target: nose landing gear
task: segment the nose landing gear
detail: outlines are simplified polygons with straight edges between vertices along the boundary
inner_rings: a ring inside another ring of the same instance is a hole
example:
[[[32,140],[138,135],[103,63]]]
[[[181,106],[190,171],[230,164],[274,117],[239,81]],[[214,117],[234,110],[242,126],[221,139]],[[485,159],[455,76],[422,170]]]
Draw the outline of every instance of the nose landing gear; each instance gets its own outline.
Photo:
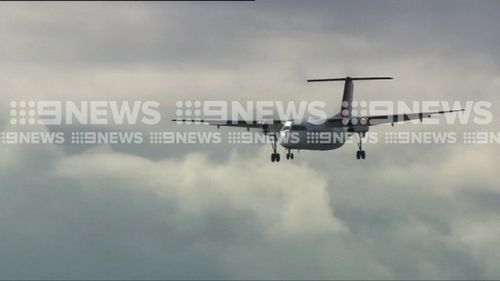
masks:
[[[286,159],[289,160],[287,159],[291,159],[293,160],[294,158],[294,154],[290,152],[292,151],[290,150],[289,148],[288,151],[286,155]]]

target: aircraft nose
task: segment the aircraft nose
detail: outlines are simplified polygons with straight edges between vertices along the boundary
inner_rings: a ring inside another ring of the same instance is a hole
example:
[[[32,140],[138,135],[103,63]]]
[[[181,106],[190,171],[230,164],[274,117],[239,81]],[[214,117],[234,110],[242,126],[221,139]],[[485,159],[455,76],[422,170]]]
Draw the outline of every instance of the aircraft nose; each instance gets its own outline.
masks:
[[[287,147],[289,145],[290,133],[289,131],[284,131],[280,132],[279,144],[284,147]]]

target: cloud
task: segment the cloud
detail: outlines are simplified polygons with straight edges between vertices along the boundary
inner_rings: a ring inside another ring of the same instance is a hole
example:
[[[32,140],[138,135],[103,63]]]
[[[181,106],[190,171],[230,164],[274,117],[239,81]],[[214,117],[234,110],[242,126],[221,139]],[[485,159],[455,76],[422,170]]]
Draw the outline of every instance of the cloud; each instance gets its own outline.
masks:
[[[282,278],[374,278],[451,278],[479,276],[486,279],[497,274],[493,266],[481,264],[492,255],[483,245],[490,243],[494,236],[478,235],[489,229],[491,221],[477,221],[474,228],[465,231],[460,208],[470,204],[469,196],[434,196],[428,189],[402,184],[370,174],[359,175],[357,169],[348,168],[340,163],[330,167],[333,176],[329,177],[328,167],[314,168],[305,163],[284,162],[277,165],[269,162],[266,147],[253,156],[241,155],[236,149],[225,162],[214,162],[205,154],[191,153],[179,158],[165,158],[158,161],[114,151],[109,147],[98,147],[82,153],[67,155],[59,148],[44,145],[12,150],[10,157],[3,161],[1,205],[3,226],[0,243],[5,251],[2,260],[2,276],[6,278],[76,278]],[[485,213],[488,209],[468,209],[468,215]],[[27,270],[21,266],[20,261],[37,264]],[[436,169],[436,173],[448,170],[447,166]],[[356,185],[354,177],[366,183]],[[405,194],[411,190],[411,198]]]
[[[206,155],[190,154],[181,160],[168,159],[156,162],[140,157],[117,153],[87,153],[66,157],[55,169],[56,175],[76,181],[95,188],[117,187],[131,189],[135,192],[147,192],[174,204],[180,215],[187,215],[202,219],[205,213],[210,213],[213,209],[242,212],[254,217],[264,228],[264,232],[277,237],[306,234],[332,234],[346,230],[340,221],[335,218],[328,199],[325,179],[306,166],[283,165],[276,169],[270,169],[266,156],[261,153],[259,158],[245,159],[235,153],[225,165],[212,163]],[[102,163],[98,168],[93,163]]]
[[[270,164],[262,160],[263,155],[244,161],[236,152],[225,165],[214,163],[205,155],[190,154],[183,158],[154,161],[133,155],[113,152],[110,148],[102,147],[75,155],[65,155],[60,149],[48,146],[40,146],[35,149],[15,149],[11,158],[18,160],[13,162],[7,160],[2,163],[4,226],[2,243],[11,259],[4,262],[3,277],[32,278],[42,276],[49,278],[111,278],[137,276],[141,278],[157,278],[162,277],[193,278],[202,277],[225,278],[242,274],[226,267],[228,256],[240,253],[255,243],[257,247],[269,244],[308,240],[312,242],[349,233],[342,221],[335,217],[327,192],[325,179],[306,166],[284,165],[277,169],[270,169]],[[212,255],[212,260],[193,265],[200,273],[189,273],[188,267],[176,268],[179,262],[193,262],[199,255],[205,259]],[[23,259],[27,262],[37,259],[44,259],[29,270],[23,271],[16,262]],[[147,263],[148,259],[154,264],[165,263],[165,267],[153,269]],[[34,165],[30,156],[43,161],[43,165]],[[254,253],[256,259],[262,259],[261,253]],[[105,266],[97,266],[97,260]]]

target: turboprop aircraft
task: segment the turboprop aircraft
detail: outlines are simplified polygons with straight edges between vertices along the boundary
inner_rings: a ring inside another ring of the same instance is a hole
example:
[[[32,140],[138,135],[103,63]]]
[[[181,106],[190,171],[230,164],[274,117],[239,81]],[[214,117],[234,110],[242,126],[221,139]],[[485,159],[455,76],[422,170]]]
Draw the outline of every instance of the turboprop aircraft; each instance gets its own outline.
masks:
[[[389,123],[392,125],[397,122],[428,118],[434,115],[462,111],[465,109],[441,111],[397,114],[391,115],[359,116],[352,116],[352,108],[354,81],[369,80],[383,80],[394,79],[391,77],[349,77],[341,78],[311,79],[306,82],[316,82],[345,81],[341,107],[341,111],[332,117],[327,119],[320,123],[303,120],[215,120],[198,120],[199,123],[217,126],[217,128],[223,126],[261,129],[263,133],[272,137],[272,144],[271,162],[280,162],[280,155],[277,151],[277,142],[287,150],[286,159],[294,159],[294,155],[291,150],[331,150],[339,148],[345,144],[347,139],[354,135],[356,139],[358,150],[356,153],[356,159],[366,159],[366,153],[362,147],[362,141],[371,126],[380,124]],[[319,141],[316,137],[323,133],[327,133],[333,136],[329,141]],[[177,118],[172,120],[180,123],[193,121],[190,119]]]

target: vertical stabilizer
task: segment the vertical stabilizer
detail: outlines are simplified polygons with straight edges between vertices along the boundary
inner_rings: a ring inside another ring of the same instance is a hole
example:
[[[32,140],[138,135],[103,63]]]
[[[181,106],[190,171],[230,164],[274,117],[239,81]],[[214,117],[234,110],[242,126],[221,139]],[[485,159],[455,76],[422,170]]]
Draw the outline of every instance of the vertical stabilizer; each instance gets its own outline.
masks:
[[[339,115],[343,117],[351,117],[352,107],[353,95],[354,85],[353,81],[358,80],[383,80],[394,79],[391,77],[348,77],[342,78],[338,78],[316,79],[311,79],[306,82],[320,82],[341,81],[345,81],[344,89],[341,107],[341,111]]]

